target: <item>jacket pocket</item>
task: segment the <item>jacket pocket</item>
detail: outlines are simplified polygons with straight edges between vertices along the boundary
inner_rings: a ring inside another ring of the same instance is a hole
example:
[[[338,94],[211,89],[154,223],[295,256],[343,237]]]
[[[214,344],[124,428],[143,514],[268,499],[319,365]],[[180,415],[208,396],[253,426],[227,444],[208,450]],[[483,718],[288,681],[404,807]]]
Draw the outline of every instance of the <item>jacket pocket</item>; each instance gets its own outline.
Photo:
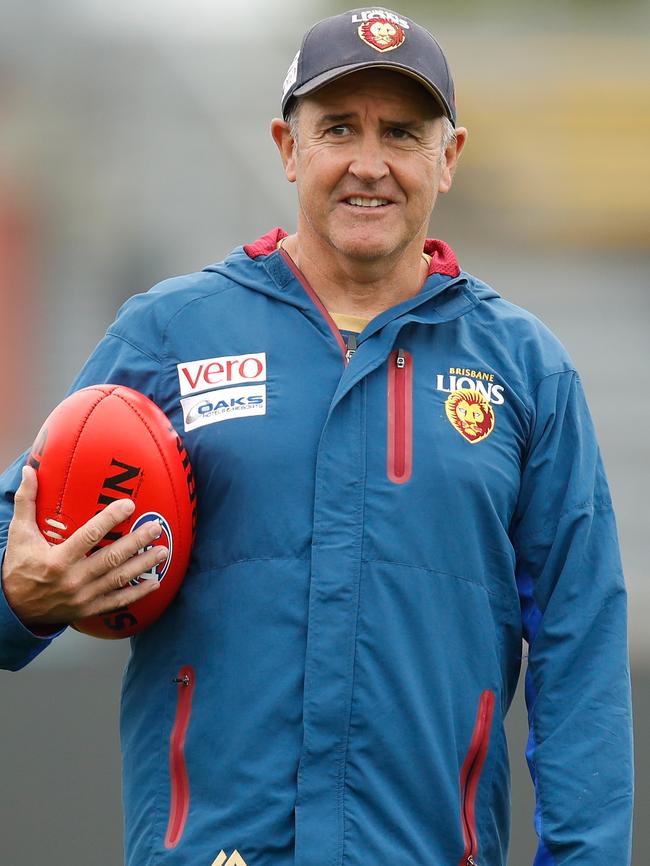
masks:
[[[413,363],[411,354],[401,348],[389,355],[387,393],[387,476],[393,483],[402,484],[410,479],[412,468],[412,402]]]
[[[165,847],[169,849],[174,848],[182,837],[189,809],[190,791],[184,752],[185,738],[190,719],[195,677],[192,667],[183,665],[173,682],[178,684],[176,715],[170,738],[170,808],[168,824],[165,839]]]
[[[495,703],[495,694],[490,690],[485,690],[481,694],[471,741],[460,774],[460,793],[461,817],[465,848],[458,866],[480,866],[477,858],[478,844],[475,809],[478,784],[487,752]]]

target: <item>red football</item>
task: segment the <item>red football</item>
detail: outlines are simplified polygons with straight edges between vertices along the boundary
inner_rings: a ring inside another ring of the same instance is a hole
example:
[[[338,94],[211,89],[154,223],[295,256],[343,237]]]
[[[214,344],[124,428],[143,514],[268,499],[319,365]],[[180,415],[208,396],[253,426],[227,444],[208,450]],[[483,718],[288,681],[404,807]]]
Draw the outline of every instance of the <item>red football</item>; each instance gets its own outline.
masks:
[[[188,455],[180,438],[162,410],[142,393],[120,385],[98,385],[83,389],[71,395],[55,408],[43,425],[30,452],[29,462],[38,472],[36,519],[41,532],[51,543],[60,543],[94,515],[116,499],[131,498],[136,506],[134,513],[105,537],[97,549],[140,527],[146,521],[158,519],[164,532],[155,543],[169,548],[169,557],[150,574],[161,583],[159,589],[134,603],[106,614],[88,617],[73,624],[76,629],[93,636],[111,639],[129,637],[154,622],[169,604],[179,588],[188,565],[194,534],[196,511],[195,485]]]

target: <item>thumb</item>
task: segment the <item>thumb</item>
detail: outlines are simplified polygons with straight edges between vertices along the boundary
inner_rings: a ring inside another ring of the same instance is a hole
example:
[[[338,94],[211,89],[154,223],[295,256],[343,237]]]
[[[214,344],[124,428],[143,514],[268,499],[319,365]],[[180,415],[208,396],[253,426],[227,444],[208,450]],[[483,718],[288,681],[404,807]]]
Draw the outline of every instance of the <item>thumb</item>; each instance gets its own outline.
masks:
[[[14,516],[17,521],[31,524],[35,523],[36,517],[36,498],[38,486],[37,476],[35,470],[29,464],[22,467],[22,477],[20,485],[16,491],[14,499]]]

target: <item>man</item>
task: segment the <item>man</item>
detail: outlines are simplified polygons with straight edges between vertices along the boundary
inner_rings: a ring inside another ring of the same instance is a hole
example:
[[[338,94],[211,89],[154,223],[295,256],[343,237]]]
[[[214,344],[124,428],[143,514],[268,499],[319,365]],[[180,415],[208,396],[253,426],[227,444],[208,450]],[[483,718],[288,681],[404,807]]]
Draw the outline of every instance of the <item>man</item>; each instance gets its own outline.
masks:
[[[629,679],[626,654],[625,597],[609,494],[579,379],[563,347],[538,321],[462,270],[448,245],[425,237],[436,195],[449,189],[467,132],[456,124],[453,84],[441,48],[417,23],[386,10],[358,9],[320,21],[305,37],[285,81],[281,118],[271,128],[288,181],[296,183],[299,201],[296,233],[276,229],[200,273],[170,280],[127,302],[72,387],[101,382],[123,383],[150,395],[183,433],[196,475],[200,517],[192,563],[178,598],[158,622],[135,638],[121,698],[127,864],[332,866],[366,864],[506,864],[509,807],[508,761],[502,724],[519,676],[522,636],[528,641],[529,762],[537,794],[538,866],[629,864],[631,784]],[[5,667],[20,668],[45,647],[60,624],[134,600],[150,586],[128,587],[128,580],[150,566],[144,536],[118,541],[91,562],[82,554],[124,517],[128,504],[114,503],[78,535],[52,549],[40,540],[33,519],[36,478],[28,468],[18,489],[21,459],[3,477],[5,526],[16,508],[4,557],[0,647]],[[206,370],[239,371],[213,378]]]

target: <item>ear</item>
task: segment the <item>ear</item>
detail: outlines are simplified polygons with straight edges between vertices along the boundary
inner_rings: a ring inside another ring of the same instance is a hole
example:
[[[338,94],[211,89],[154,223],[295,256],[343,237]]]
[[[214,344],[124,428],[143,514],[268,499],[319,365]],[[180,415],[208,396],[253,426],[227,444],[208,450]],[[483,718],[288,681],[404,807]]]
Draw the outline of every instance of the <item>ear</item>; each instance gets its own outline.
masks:
[[[456,134],[456,138],[446,149],[444,157],[444,163],[439,183],[439,192],[446,193],[451,187],[453,179],[460,156],[466,142],[468,133],[466,128],[459,127],[455,129]]]
[[[296,145],[290,130],[289,124],[283,120],[276,118],[271,121],[271,135],[280,153],[286,177],[288,181],[295,182],[296,178],[296,170],[295,157]]]

